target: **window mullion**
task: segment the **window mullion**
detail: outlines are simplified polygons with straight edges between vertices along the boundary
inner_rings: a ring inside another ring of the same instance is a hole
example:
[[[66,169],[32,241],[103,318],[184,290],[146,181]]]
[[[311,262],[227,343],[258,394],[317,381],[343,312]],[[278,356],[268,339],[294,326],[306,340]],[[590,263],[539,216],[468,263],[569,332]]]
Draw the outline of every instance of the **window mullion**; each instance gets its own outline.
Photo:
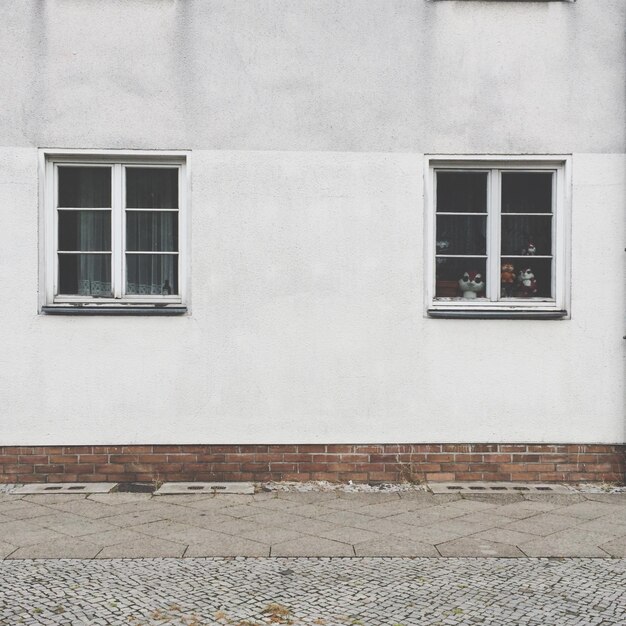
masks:
[[[498,170],[492,169],[490,172],[490,181],[489,183],[487,229],[488,233],[487,244],[488,265],[487,272],[487,297],[491,302],[499,300],[500,278],[500,179]]]
[[[116,163],[113,167],[113,188],[112,217],[113,239],[112,243],[113,283],[113,297],[118,299],[122,297],[123,277],[123,193],[122,166]]]

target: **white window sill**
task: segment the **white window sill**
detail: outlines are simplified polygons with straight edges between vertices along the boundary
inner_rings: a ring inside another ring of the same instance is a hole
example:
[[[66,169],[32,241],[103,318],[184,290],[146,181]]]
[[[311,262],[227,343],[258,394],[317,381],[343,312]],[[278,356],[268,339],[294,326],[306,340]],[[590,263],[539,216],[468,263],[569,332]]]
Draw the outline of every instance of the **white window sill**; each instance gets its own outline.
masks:
[[[91,315],[114,316],[166,316],[183,315],[189,311],[186,306],[179,304],[119,304],[115,305],[99,304],[80,304],[59,304],[42,306],[41,310],[42,314],[49,315]]]
[[[465,307],[457,306],[447,308],[443,307],[429,308],[427,311],[428,316],[433,318],[466,319],[542,319],[547,320],[563,319],[568,317],[568,313],[566,310],[529,308],[525,309],[512,309],[489,307],[472,306]]]

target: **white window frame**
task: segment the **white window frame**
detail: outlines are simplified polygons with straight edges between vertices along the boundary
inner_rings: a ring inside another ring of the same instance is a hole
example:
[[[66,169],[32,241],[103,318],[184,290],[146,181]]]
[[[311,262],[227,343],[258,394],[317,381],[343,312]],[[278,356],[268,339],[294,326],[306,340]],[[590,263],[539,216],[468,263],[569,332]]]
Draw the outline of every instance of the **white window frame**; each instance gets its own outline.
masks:
[[[61,312],[69,313],[88,312],[151,312],[168,314],[185,312],[188,301],[189,261],[189,239],[190,153],[186,151],[146,151],[60,150],[39,149],[40,189],[40,231],[43,235],[40,240],[40,312],[48,313]],[[58,184],[58,169],[59,165],[94,166],[111,167],[112,184],[111,197],[111,223],[112,227],[111,248],[112,265],[111,274],[113,297],[101,297],[57,294],[58,272],[58,212],[57,208]],[[125,294],[126,232],[125,167],[178,168],[178,295],[151,295]]]
[[[570,317],[570,238],[571,186],[571,155],[425,155],[424,203],[425,245],[425,315],[432,317],[465,317],[540,318],[561,319]],[[493,175],[504,171],[553,171],[553,202],[552,237],[553,245],[552,292],[555,298],[545,299],[540,298],[504,300],[499,298],[500,280],[500,175]],[[489,171],[487,194],[487,257],[486,261],[487,287],[486,299],[439,299],[435,297],[436,279],[436,170]]]

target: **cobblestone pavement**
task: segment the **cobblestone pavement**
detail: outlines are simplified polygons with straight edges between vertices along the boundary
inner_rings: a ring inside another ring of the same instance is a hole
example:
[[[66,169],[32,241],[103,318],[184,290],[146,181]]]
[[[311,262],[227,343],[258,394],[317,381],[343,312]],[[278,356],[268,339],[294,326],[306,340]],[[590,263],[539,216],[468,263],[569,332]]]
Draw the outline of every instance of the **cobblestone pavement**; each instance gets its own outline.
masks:
[[[0,625],[87,625],[254,626],[268,624],[347,626],[505,625],[544,626],[622,625],[626,623],[626,559],[523,559],[295,558],[277,559],[240,557],[233,559],[176,559],[3,561],[0,565]]]
[[[436,495],[418,490],[395,493],[278,492],[249,495],[203,495],[157,496],[134,493],[99,494],[90,496],[53,494],[20,496],[0,493],[0,559],[59,558],[105,558],[278,556],[283,557],[363,556],[438,557],[626,557],[626,494],[530,494]]]

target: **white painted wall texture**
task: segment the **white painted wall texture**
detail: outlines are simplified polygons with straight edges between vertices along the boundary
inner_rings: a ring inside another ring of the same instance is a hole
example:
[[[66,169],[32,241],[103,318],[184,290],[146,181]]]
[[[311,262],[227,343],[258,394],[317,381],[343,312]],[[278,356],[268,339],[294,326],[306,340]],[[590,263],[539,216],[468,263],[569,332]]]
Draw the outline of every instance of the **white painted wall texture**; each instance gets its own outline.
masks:
[[[0,1],[0,221],[0,265],[4,297],[0,301],[0,444],[456,442],[624,442],[624,279],[625,131],[624,76],[626,5],[622,0],[563,2],[301,1],[26,1],[19,3]],[[37,151],[41,147],[97,149],[191,149],[191,314],[183,317],[71,317],[38,315],[39,263]],[[424,314],[423,187],[424,153],[573,153],[571,320],[431,320]]]

